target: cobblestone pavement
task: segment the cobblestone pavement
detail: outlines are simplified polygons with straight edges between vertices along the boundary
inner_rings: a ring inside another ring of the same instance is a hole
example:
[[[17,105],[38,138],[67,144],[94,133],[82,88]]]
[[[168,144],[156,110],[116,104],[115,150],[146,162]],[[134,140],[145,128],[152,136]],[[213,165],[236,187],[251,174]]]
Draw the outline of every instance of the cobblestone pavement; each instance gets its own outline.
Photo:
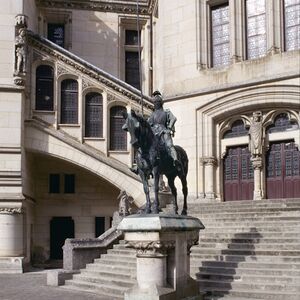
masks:
[[[21,274],[0,274],[0,300],[52,300],[56,299],[63,300],[106,300],[105,298],[89,293],[85,293],[66,290],[58,287],[46,286],[46,271],[42,271],[38,272],[32,272]]]

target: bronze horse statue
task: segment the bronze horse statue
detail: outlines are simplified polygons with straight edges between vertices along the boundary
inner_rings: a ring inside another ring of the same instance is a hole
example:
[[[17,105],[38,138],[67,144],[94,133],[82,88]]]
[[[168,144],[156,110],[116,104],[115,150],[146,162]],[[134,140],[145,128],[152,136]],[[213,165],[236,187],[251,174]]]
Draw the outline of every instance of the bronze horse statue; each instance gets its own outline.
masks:
[[[176,168],[174,165],[173,160],[159,136],[154,134],[150,125],[143,117],[131,110],[131,113],[124,113],[125,124],[123,125],[122,129],[129,132],[131,137],[131,145],[135,148],[136,154],[137,172],[142,181],[146,198],[146,204],[145,213],[159,213],[159,201],[158,197],[159,185],[159,179],[161,174],[165,175],[168,180],[168,184],[171,190],[173,197],[173,205],[174,213],[178,215],[177,194],[177,190],[175,186],[174,181],[177,176],[180,178],[182,185],[182,190],[184,198],[183,208],[181,214],[183,215],[187,215],[187,197],[188,191],[186,178],[188,170],[188,158],[184,149],[179,146],[175,146],[179,163],[180,163],[180,168]],[[154,181],[154,189],[155,197],[152,209],[150,200],[148,180],[152,174]]]

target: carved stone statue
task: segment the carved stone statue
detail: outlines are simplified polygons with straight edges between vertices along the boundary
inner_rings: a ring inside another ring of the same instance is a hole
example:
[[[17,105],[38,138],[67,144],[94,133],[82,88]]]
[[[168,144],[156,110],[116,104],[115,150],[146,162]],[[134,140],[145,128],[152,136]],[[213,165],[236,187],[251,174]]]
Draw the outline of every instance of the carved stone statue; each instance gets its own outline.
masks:
[[[26,72],[26,37],[25,39],[26,34],[26,30],[24,28],[20,28],[22,29],[19,29],[19,33],[15,40],[16,54],[16,60],[15,75],[21,74],[25,74]]]
[[[122,190],[119,195],[118,194],[117,200],[119,200],[119,215],[122,216],[126,216],[130,214],[130,207],[133,202],[133,198],[132,197],[127,195],[126,191]]]
[[[263,141],[262,121],[262,113],[258,111],[257,112],[253,112],[253,115],[251,123],[249,132],[250,138],[249,149],[253,158],[257,157],[262,155]]]

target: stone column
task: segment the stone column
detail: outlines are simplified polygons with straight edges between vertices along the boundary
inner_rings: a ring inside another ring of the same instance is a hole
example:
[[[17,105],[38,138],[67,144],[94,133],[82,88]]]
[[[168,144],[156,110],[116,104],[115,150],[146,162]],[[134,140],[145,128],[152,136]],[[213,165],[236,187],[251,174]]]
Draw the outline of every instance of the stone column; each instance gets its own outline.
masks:
[[[200,176],[199,181],[199,197],[200,199],[204,199],[205,198],[204,185],[205,176],[204,175],[204,161],[202,157],[199,161],[199,172]]]
[[[137,300],[172,299],[177,300],[181,299],[200,300],[199,290],[197,282],[190,277],[189,272],[189,251],[191,246],[198,243],[199,235],[199,229],[205,229],[199,219],[184,216],[172,215],[163,215],[152,214],[148,215],[132,215],[123,219],[118,228],[120,230],[124,232],[124,238],[128,246],[137,250],[137,283],[134,288],[125,293],[125,300]]]
[[[215,195],[214,180],[215,182],[214,173],[214,169],[217,162],[217,160],[213,157],[206,157],[205,159],[204,157],[205,167],[205,172],[204,170],[205,176],[205,198],[210,199],[215,199]]]
[[[4,202],[0,206],[0,236],[1,234],[0,243],[0,273],[22,273],[23,271],[24,248],[23,225],[23,215],[21,206],[13,206],[8,204],[4,206]]]
[[[253,165],[254,173],[254,192],[253,199],[256,200],[262,200],[262,195],[261,178],[262,162],[262,158],[260,157],[255,157],[251,159]]]

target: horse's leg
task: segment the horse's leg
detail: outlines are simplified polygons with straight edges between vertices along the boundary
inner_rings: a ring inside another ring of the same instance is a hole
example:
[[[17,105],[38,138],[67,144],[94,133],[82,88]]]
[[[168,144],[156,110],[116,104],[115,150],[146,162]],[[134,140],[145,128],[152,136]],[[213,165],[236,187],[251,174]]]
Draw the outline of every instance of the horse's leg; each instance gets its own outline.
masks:
[[[182,210],[181,215],[187,215],[187,196],[188,192],[186,176],[184,175],[180,177],[182,185],[182,190],[184,197],[183,209]]]
[[[156,168],[153,168],[154,182],[154,191],[155,197],[154,202],[153,213],[159,214],[159,201],[158,197],[159,187],[159,177],[158,167],[154,167]]]
[[[144,173],[140,171],[139,174],[143,183],[144,192],[146,196],[146,204],[145,213],[147,214],[151,213],[151,206],[149,190],[148,181]]]
[[[174,183],[175,177],[168,177],[168,184],[171,190],[171,192],[173,196],[173,205],[174,213],[177,214],[178,214],[177,196],[177,190]]]

